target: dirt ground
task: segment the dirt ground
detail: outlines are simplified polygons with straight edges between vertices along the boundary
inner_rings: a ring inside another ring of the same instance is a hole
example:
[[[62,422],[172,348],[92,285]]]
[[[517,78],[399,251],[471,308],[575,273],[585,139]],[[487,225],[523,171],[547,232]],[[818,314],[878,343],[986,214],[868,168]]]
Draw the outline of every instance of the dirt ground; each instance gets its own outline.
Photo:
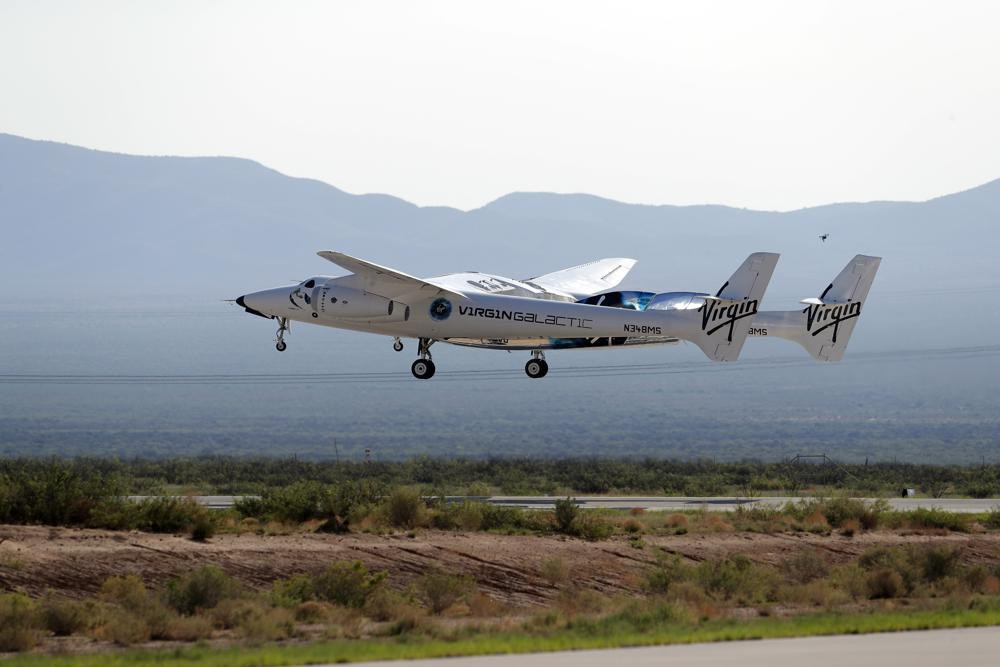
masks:
[[[654,560],[657,547],[695,561],[739,552],[760,563],[778,564],[794,552],[806,548],[823,550],[834,563],[848,560],[873,546],[933,542],[961,546],[966,563],[1000,561],[1000,533],[983,534],[871,532],[849,538],[839,535],[728,533],[644,537],[645,548],[635,548],[624,538],[593,542],[555,536],[512,536],[423,530],[412,537],[402,534],[380,536],[364,534],[336,535],[310,533],[278,536],[224,534],[200,544],[182,536],[41,527],[0,525],[0,590],[24,592],[34,596],[48,591],[72,597],[86,597],[96,592],[106,577],[134,573],[155,587],[180,574],[206,564],[215,564],[251,587],[268,588],[274,580],[305,572],[317,572],[335,560],[361,560],[371,569],[388,571],[390,584],[402,588],[419,575],[433,569],[471,574],[485,594],[511,605],[529,607],[545,603],[559,591],[541,575],[543,561],[556,558],[563,560],[573,583],[602,593],[639,592],[644,572]]]

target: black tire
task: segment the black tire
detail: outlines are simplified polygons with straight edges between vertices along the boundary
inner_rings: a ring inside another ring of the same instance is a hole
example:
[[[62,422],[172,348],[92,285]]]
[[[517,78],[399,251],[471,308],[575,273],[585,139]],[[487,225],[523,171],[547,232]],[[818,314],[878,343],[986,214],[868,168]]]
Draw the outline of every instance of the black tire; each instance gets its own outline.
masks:
[[[429,359],[418,359],[411,365],[411,371],[414,377],[418,379],[430,379],[434,374],[436,369],[434,363]]]
[[[283,341],[278,341],[275,346],[277,351],[282,352],[286,350],[287,346],[287,344]]]
[[[525,366],[525,372],[530,378],[537,379],[544,377],[547,374],[548,368],[547,362],[542,359],[530,359]]]
[[[404,345],[401,341],[397,341],[393,343],[393,348],[396,352],[400,352],[404,349]]]

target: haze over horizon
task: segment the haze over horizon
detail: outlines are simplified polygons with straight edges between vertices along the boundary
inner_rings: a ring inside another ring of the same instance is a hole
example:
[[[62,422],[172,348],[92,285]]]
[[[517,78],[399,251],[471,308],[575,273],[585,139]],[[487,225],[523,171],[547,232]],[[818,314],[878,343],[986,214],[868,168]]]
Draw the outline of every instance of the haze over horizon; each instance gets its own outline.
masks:
[[[85,3],[9,1],[0,5],[0,131],[130,154],[230,155],[251,157],[290,175],[316,178],[351,192],[386,192],[418,204],[474,209],[510,191],[584,192],[624,202],[725,205],[763,210],[790,210],[833,202],[887,200],[921,201],[983,183],[1000,176],[1000,96],[1000,42],[994,38],[1000,7],[988,3],[952,2],[946,12],[931,2],[793,2],[602,5],[594,2],[510,3],[494,8],[458,2],[297,3],[291,7],[254,2],[176,2],[169,9],[119,0]]]

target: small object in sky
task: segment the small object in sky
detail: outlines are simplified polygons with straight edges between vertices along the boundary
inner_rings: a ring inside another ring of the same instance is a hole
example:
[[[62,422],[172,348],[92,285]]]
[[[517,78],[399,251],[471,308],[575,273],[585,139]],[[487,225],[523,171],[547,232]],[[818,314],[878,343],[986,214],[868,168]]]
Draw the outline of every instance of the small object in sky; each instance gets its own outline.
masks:
[[[829,235],[828,233],[824,233],[819,236],[819,239],[822,241],[820,242],[825,242],[827,239]]]

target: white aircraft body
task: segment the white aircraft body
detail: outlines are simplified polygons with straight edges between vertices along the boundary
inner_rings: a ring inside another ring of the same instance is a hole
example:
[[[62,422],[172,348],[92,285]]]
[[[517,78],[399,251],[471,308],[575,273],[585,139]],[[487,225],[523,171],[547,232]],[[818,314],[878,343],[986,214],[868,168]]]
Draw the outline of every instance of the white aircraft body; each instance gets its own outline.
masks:
[[[548,373],[545,350],[671,344],[684,340],[694,343],[713,361],[737,361],[747,336],[775,336],[800,343],[817,360],[841,360],[881,260],[858,254],[818,297],[803,299],[804,308],[790,311],[758,311],[778,258],[778,253],[752,253],[716,293],[614,291],[637,260],[611,257],[523,281],[473,271],[423,279],[337,252],[325,251],[318,255],[353,273],[340,277],[316,276],[294,285],[245,294],[234,301],[248,312],[278,321],[276,348],[283,352],[292,320],[394,337],[394,350],[403,350],[402,338],[418,339],[418,357],[410,369],[417,379],[428,379],[435,374],[430,348],[437,341],[472,347],[531,351],[524,370],[529,377],[540,378]]]

